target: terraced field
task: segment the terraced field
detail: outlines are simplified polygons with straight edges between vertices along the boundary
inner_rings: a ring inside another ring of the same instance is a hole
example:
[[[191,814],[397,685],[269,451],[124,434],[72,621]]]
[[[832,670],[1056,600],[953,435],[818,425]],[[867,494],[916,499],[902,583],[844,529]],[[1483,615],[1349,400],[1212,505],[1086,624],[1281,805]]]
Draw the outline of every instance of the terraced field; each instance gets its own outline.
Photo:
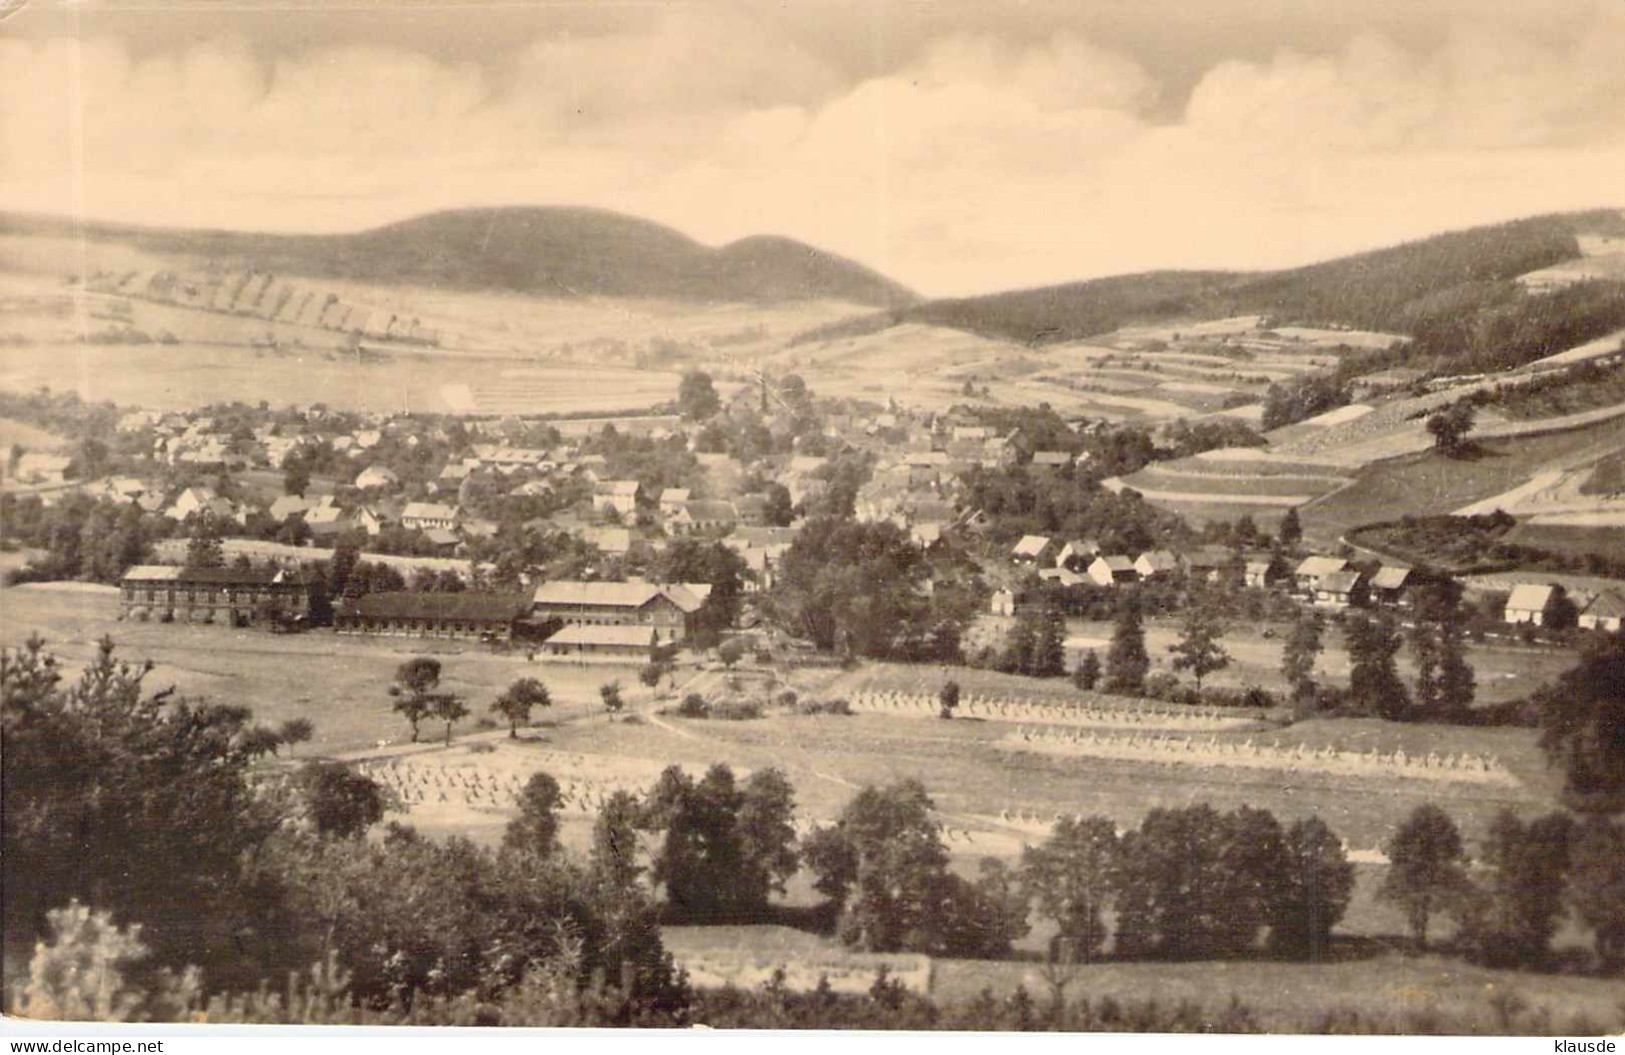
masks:
[[[1109,488],[1130,487],[1155,504],[1173,510],[1197,525],[1220,520],[1232,521],[1244,515],[1272,528],[1287,509],[1304,506],[1352,482],[1352,476],[1326,463],[1293,461],[1261,450],[1231,449],[1154,465],[1117,481],[1106,481]]]

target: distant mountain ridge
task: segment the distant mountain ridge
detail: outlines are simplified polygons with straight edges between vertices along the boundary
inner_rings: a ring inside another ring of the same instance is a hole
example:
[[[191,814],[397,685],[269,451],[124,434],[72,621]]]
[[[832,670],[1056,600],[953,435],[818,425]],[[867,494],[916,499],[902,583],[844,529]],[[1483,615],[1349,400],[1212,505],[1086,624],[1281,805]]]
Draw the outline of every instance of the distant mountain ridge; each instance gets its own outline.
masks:
[[[502,207],[461,209],[438,212],[355,233],[313,235],[170,229],[0,213],[0,234],[33,234],[121,242],[152,253],[184,255],[264,272],[385,284],[415,284],[549,296],[653,297],[722,302],[764,302],[829,299],[882,308],[902,307],[919,300],[910,290],[865,266],[786,237],[753,236],[713,249],[661,224],[606,210],[569,207]]]
[[[1625,235],[1625,215],[1615,209],[1534,217],[1448,233],[1302,267],[1265,272],[1223,271],[1158,271],[966,297],[927,300],[871,315],[844,320],[800,335],[795,343],[854,336],[907,322],[941,326],[1032,345],[1083,339],[1133,324],[1254,314],[1270,315],[1283,324],[1335,325],[1411,335],[1436,326],[1441,318],[1491,314],[1516,298],[1512,280],[1523,274],[1580,257],[1578,234]]]

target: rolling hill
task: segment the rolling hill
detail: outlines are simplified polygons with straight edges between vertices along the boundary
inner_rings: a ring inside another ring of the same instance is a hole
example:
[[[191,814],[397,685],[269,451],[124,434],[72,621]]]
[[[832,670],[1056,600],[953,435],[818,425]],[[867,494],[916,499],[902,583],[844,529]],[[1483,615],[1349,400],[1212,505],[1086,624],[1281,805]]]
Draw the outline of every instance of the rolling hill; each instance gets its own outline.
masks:
[[[83,239],[103,243],[120,243],[157,256],[186,258],[224,268],[384,285],[405,284],[559,297],[587,296],[667,298],[711,302],[770,302],[824,299],[885,308],[905,306],[917,300],[909,290],[862,265],[787,238],[756,236],[714,249],[657,223],[603,210],[562,207],[467,208],[440,212],[356,233],[306,235],[167,229],[0,213],[0,234]]]
[[[1442,320],[1507,312],[1531,294],[1516,283],[1519,276],[1581,258],[1580,236],[1625,231],[1625,216],[1615,209],[1545,216],[1473,228],[1298,268],[1269,272],[1211,271],[1160,271],[964,298],[930,300],[847,321],[802,336],[802,341],[848,336],[906,322],[942,326],[1033,345],[1059,343],[1097,336],[1130,324],[1261,314],[1280,323],[1418,334],[1439,326]]]

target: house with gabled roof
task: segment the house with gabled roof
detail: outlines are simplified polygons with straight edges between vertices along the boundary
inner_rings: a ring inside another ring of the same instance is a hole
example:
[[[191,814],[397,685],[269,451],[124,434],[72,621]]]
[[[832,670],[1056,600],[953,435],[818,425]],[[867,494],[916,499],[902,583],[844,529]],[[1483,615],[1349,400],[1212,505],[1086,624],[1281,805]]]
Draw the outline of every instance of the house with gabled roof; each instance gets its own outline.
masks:
[[[1231,567],[1235,559],[1233,552],[1223,546],[1210,545],[1195,547],[1183,555],[1183,562],[1186,573],[1191,581],[1218,582],[1223,576],[1226,568]]]
[[[1597,594],[1591,603],[1579,614],[1578,625],[1583,629],[1606,631],[1618,631],[1625,622],[1625,597],[1613,590],[1603,590]]]
[[[1515,586],[1509,595],[1504,614],[1504,621],[1509,624],[1518,625],[1522,624],[1541,626],[1549,622],[1554,609],[1565,592],[1560,585],[1549,583],[1523,583]]]
[[[1146,579],[1169,575],[1178,572],[1182,566],[1178,557],[1170,550],[1153,550],[1142,553],[1135,559],[1134,566],[1140,577]]]
[[[1052,552],[1053,542],[1048,536],[1028,535],[1021,538],[1011,550],[1011,561],[1020,564],[1030,564],[1049,563],[1046,559]]]
[[[1370,581],[1371,599],[1378,604],[1390,606],[1402,606],[1409,604],[1409,593],[1415,579],[1413,570],[1404,566],[1382,565]]]
[[[1070,540],[1063,544],[1056,557],[1056,566],[1074,572],[1084,572],[1100,553],[1100,547],[1094,539]]]
[[[293,515],[302,516],[316,506],[315,502],[302,496],[288,495],[283,495],[274,500],[268,509],[268,513],[271,518],[279,523],[285,521],[288,516]]]
[[[181,492],[165,511],[165,516],[176,521],[184,521],[194,513],[206,508],[216,495],[212,488],[201,486],[189,486]]]
[[[740,520],[733,503],[717,500],[693,500],[683,504],[677,512],[666,518],[665,527],[669,533],[682,535],[697,534],[709,534],[724,535],[732,532]]]
[[[1246,562],[1244,570],[1244,582],[1248,588],[1267,589],[1272,587],[1286,575],[1272,560],[1252,560]]]
[[[623,517],[632,516],[636,512],[637,500],[642,486],[635,480],[616,480],[614,481],[601,481],[595,484],[593,502],[595,511],[602,513],[612,510]]]
[[[1348,570],[1348,562],[1341,558],[1322,556],[1311,556],[1303,560],[1294,571],[1294,579],[1298,590],[1308,596],[1312,596],[1321,578],[1327,574]]]
[[[768,502],[765,495],[752,493],[738,496],[732,504],[737,523],[748,526],[765,526],[768,519]]]
[[[1137,582],[1140,576],[1135,563],[1125,555],[1100,555],[1087,567],[1087,574],[1097,585],[1110,587]]]
[[[1342,608],[1362,606],[1367,600],[1367,580],[1363,573],[1355,569],[1328,572],[1319,578],[1315,586],[1314,604],[1321,607]]]
[[[690,488],[681,488],[671,487],[663,489],[659,497],[659,511],[662,517],[668,517],[678,512],[684,504],[690,501],[692,496]]]

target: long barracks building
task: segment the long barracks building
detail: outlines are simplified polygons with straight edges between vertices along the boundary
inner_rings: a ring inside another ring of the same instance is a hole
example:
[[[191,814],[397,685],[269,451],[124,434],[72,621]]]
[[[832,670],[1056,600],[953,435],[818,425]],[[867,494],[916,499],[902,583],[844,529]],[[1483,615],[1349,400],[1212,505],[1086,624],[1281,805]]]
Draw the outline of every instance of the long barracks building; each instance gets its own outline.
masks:
[[[127,570],[120,583],[119,618],[174,620],[198,623],[216,623],[240,627],[276,619],[291,622],[304,621],[310,614],[310,593],[308,585],[297,571],[266,568],[190,568],[162,565],[136,565]]]

